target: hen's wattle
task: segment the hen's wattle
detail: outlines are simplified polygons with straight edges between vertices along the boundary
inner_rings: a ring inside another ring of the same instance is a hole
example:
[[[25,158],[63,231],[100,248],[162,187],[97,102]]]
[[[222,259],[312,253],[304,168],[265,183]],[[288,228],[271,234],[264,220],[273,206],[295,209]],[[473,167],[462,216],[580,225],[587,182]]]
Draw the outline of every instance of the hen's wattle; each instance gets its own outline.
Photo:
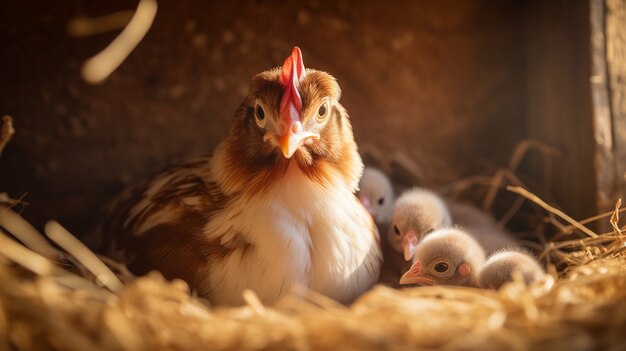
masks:
[[[349,302],[377,281],[381,258],[378,233],[371,217],[354,195],[363,168],[346,111],[339,103],[340,89],[335,79],[327,73],[303,68],[299,51],[294,50],[290,69],[299,76],[285,84],[285,66],[261,73],[252,79],[248,96],[238,109],[228,135],[211,157],[200,158],[171,169],[126,191],[109,209],[107,216],[94,233],[95,240],[110,255],[127,263],[131,270],[139,274],[158,269],[168,278],[183,278],[202,296],[217,304],[242,304],[241,291],[251,288],[265,302],[270,303],[287,294],[293,285],[305,286],[342,302]],[[286,92],[301,99],[301,106],[285,106],[283,96]]]

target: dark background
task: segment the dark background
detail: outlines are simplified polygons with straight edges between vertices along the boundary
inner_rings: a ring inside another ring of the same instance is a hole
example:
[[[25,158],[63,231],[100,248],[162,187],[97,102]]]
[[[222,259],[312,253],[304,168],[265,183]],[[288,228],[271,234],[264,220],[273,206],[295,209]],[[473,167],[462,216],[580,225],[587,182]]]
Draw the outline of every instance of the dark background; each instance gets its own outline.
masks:
[[[0,114],[12,114],[17,133],[0,158],[0,189],[16,199],[26,193],[24,215],[39,226],[47,219],[57,219],[79,233],[92,219],[96,210],[125,186],[184,158],[211,152],[225,134],[233,114],[247,90],[247,84],[254,74],[281,64],[295,44],[302,48],[305,66],[328,71],[338,79],[343,90],[342,103],[350,113],[357,141],[367,149],[372,147],[388,154],[405,154],[421,169],[419,182],[434,187],[506,164],[515,145],[524,138],[535,138],[551,144],[563,151],[553,167],[549,197],[577,218],[597,212],[589,79],[589,7],[586,1],[204,1],[160,1],[156,20],[142,43],[103,85],[91,86],[80,80],[80,65],[106,46],[119,31],[79,39],[67,35],[67,21],[78,16],[100,16],[119,10],[136,8],[135,1],[5,1],[0,2]],[[531,184],[539,184],[543,173],[538,160],[531,158],[520,171]]]

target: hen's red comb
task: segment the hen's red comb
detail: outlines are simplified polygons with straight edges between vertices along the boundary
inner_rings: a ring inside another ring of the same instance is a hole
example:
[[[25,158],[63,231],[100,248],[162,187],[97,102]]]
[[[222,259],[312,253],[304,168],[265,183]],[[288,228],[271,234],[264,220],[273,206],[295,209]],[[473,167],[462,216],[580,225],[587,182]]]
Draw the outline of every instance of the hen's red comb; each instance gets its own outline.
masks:
[[[281,78],[281,82],[284,88],[283,96],[282,96],[280,108],[281,119],[283,123],[295,120],[300,120],[300,115],[302,107],[302,101],[297,88],[301,80],[305,74],[305,69],[302,58],[302,53],[298,47],[294,47],[291,54],[285,61],[282,67]]]
[[[298,81],[304,76],[305,69],[302,58],[302,54],[298,46],[293,48],[292,53],[285,61],[282,67],[281,81],[283,85],[287,85],[291,79],[291,75],[295,68],[295,74]]]

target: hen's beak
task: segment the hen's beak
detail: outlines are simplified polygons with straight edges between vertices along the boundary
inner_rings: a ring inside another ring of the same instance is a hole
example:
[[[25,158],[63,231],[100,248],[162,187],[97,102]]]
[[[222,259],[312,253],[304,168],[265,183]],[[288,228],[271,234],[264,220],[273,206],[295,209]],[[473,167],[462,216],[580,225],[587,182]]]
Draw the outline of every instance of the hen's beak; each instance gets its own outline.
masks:
[[[421,269],[421,265],[419,261],[416,261],[406,273],[404,273],[400,279],[399,284],[401,285],[420,284],[431,285],[434,283],[433,280],[426,277],[422,275]]]
[[[404,238],[403,243],[403,252],[405,261],[410,261],[413,256],[415,252],[418,242],[417,236],[413,230],[409,230],[411,231],[407,232]]]
[[[304,131],[302,124],[299,120],[292,119],[288,125],[283,125],[281,133],[278,137],[278,144],[285,158],[290,159],[299,147],[311,141],[319,138],[319,134]]]

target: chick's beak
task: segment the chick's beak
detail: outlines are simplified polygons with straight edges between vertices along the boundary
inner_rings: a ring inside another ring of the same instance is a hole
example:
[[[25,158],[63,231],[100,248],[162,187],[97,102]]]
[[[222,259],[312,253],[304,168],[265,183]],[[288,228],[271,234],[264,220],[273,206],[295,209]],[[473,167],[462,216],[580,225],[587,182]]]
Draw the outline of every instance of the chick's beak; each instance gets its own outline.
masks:
[[[410,230],[412,231],[407,232],[405,236],[404,237],[402,247],[403,245],[403,253],[405,261],[409,261],[413,257],[418,241],[417,236],[414,231]]]
[[[375,213],[373,208],[372,207],[371,203],[367,197],[363,195],[359,195],[358,197],[360,201],[365,208],[370,214],[370,215],[375,216]]]
[[[399,283],[401,285],[420,284],[429,285],[433,284],[433,280],[426,277],[422,275],[421,266],[420,261],[415,261],[409,270],[401,276]]]

